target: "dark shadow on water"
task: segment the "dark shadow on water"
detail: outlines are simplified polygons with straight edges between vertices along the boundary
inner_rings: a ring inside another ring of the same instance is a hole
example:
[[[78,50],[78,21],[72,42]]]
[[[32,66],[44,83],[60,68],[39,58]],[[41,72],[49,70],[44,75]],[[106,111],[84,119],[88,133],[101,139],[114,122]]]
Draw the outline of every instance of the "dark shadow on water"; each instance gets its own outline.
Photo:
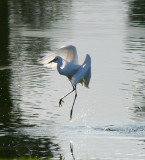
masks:
[[[42,138],[36,139],[31,138],[27,136],[20,135],[14,134],[15,135],[10,135],[0,136],[0,158],[10,158],[27,157],[48,158],[53,157],[53,155],[50,149],[50,146],[53,146],[49,139]],[[57,151],[57,147],[56,145],[56,149]]]
[[[136,121],[144,121],[145,119],[145,91],[145,63],[145,8],[145,1],[139,0],[141,1],[135,0],[129,2],[128,17],[127,25],[128,25],[126,36],[126,44],[125,53],[123,59],[123,63],[125,64],[127,73],[132,75],[132,77],[127,85],[128,87],[128,93],[126,93],[130,96],[126,97],[130,100],[131,105],[127,106],[129,110],[129,113],[132,119]]]
[[[7,0],[3,1],[4,0],[0,1],[0,13],[1,11],[0,18],[0,67],[7,65],[9,65],[10,62],[9,61],[8,49],[9,39],[9,26],[8,21],[9,15],[8,6],[8,2]]]
[[[9,31],[8,20],[9,16],[8,7],[8,2],[7,0],[5,1],[0,1],[0,12],[1,10],[0,19],[0,43],[1,41],[0,50],[0,68],[3,68],[9,66],[10,63],[9,58],[9,53],[8,49],[9,41]],[[4,69],[2,70],[0,70],[0,122],[5,125],[9,123],[11,118],[10,114],[12,105],[11,97],[9,89],[10,81],[10,74],[11,74],[10,70]]]
[[[129,13],[128,11],[129,16],[129,20],[130,20],[132,25],[136,26],[140,25],[138,26],[144,26],[145,24],[145,1],[143,0],[132,0],[134,1],[130,1],[129,4]]]

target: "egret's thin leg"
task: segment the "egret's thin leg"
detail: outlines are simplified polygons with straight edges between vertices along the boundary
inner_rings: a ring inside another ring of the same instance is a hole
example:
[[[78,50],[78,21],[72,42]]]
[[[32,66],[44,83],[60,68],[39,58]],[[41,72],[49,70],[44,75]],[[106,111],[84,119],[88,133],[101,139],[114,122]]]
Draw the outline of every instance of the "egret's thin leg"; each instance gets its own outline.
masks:
[[[73,103],[72,108],[70,112],[70,119],[72,119],[73,108],[75,103],[75,101],[77,97],[77,93],[76,86],[74,87],[75,91],[75,97]]]
[[[62,102],[64,102],[63,99],[70,94],[75,90],[75,87],[72,85],[73,86],[73,90],[68,93],[65,95],[59,100],[59,107],[62,106]],[[71,83],[72,84],[72,83]]]

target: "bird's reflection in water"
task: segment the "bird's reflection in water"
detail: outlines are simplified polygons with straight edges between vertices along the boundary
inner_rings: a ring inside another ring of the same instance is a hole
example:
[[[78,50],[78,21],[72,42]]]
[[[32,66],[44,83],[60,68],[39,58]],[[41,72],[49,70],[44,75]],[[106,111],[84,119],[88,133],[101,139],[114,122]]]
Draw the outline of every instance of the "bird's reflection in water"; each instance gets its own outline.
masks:
[[[75,160],[75,157],[73,151],[73,145],[71,141],[70,143],[70,150],[73,160]]]
[[[70,143],[70,152],[73,160],[75,160],[75,157],[73,151],[73,145],[71,141]],[[59,159],[60,160],[65,160],[65,159],[64,155],[63,157],[61,153]]]
[[[59,159],[60,160],[65,160],[65,159],[62,155],[61,153]]]

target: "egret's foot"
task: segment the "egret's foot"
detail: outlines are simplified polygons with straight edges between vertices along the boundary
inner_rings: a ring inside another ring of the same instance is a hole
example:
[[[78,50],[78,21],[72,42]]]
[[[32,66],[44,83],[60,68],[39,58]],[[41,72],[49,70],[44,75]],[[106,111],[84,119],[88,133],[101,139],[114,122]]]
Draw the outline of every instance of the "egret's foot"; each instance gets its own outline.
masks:
[[[61,98],[59,101],[59,107],[63,106],[62,105],[62,101],[64,103],[63,99]]]

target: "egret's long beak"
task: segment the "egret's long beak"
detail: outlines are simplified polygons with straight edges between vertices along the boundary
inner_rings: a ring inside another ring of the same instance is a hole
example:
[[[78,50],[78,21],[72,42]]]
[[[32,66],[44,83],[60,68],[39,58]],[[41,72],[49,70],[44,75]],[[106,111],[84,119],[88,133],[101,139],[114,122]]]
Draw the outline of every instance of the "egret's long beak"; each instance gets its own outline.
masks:
[[[48,64],[56,61],[58,58],[55,58],[49,62],[48,63]]]

